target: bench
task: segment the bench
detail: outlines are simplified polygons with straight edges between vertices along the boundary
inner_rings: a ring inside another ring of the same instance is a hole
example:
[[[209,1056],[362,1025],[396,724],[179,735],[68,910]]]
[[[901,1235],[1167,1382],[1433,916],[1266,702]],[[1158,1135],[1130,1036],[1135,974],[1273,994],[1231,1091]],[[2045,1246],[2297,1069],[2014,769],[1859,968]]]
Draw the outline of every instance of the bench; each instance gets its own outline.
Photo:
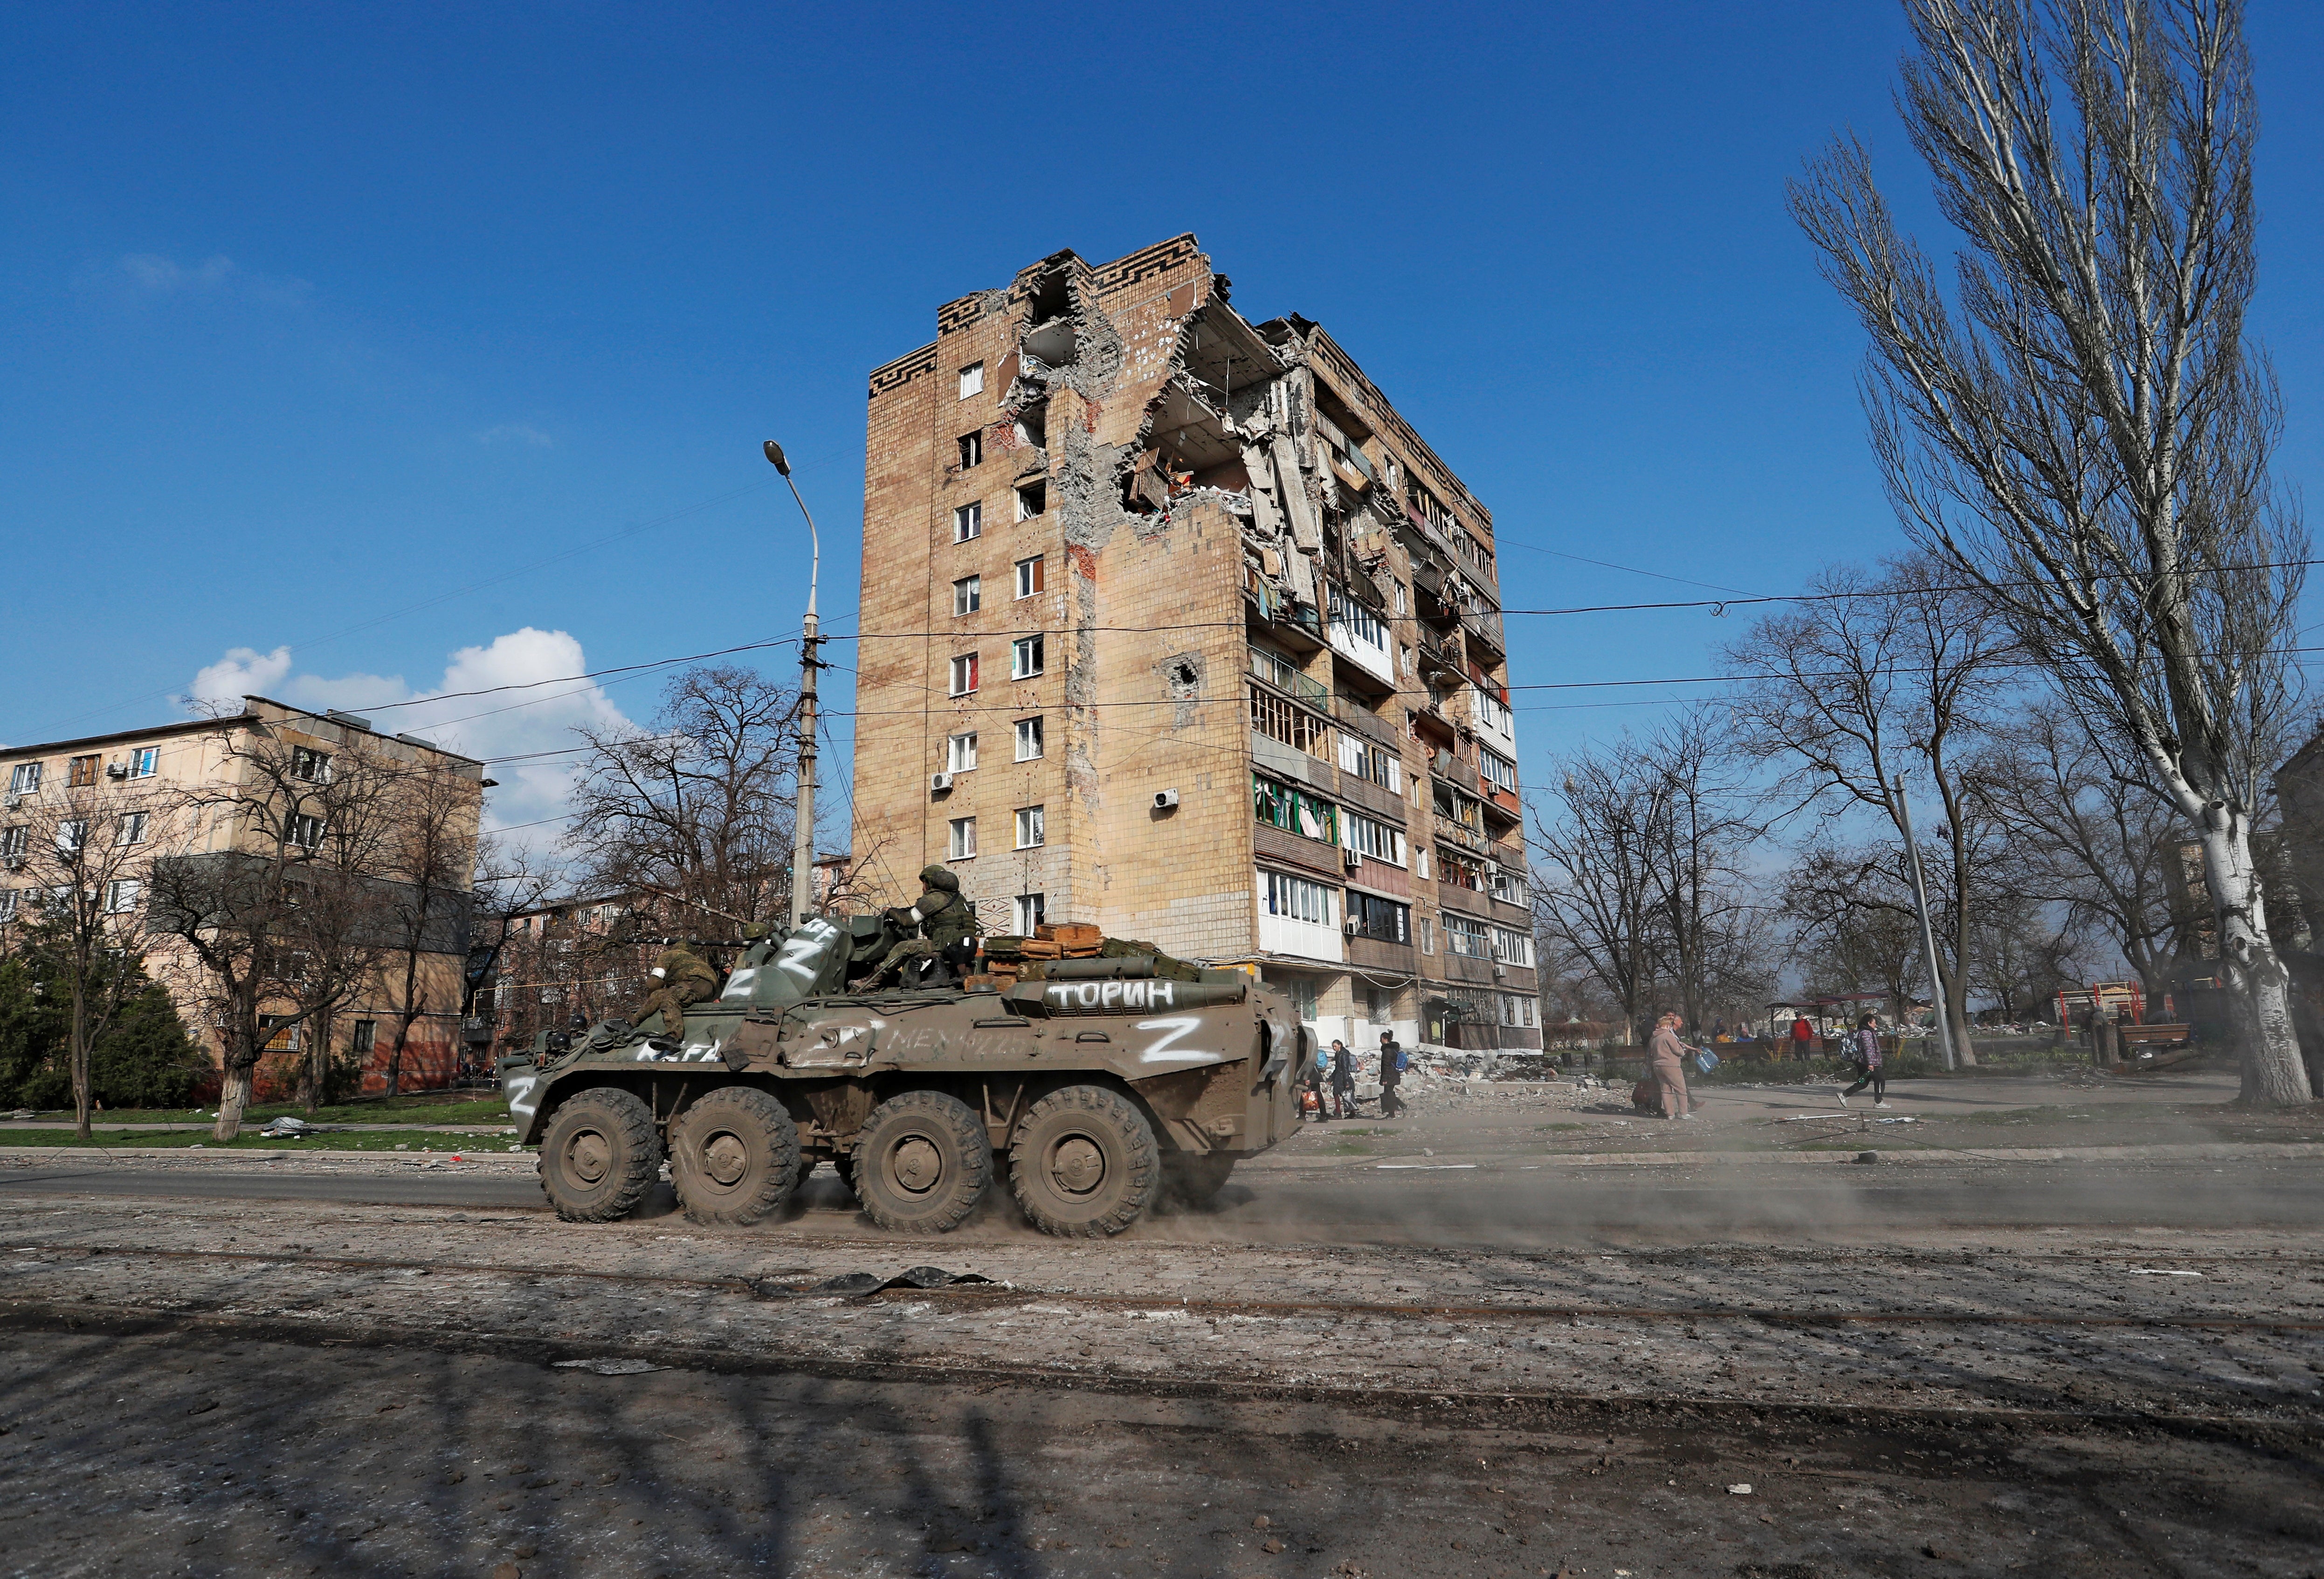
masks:
[[[2145,1025],[2121,1025],[2116,1028],[2121,1044],[2126,1049],[2147,1047],[2179,1047],[2190,1042],[2191,1029],[2189,1024],[2149,1024]]]

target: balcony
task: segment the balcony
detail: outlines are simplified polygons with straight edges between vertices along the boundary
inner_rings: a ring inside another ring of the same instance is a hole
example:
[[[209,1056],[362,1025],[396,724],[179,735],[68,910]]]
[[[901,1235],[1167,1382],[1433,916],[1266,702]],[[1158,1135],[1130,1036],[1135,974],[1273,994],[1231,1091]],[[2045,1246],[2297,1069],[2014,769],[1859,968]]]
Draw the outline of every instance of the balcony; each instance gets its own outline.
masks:
[[[1436,836],[1441,841],[1452,844],[1480,857],[1486,854],[1488,842],[1480,829],[1439,813],[1434,816],[1434,822]]]
[[[1416,651],[1421,676],[1433,687],[1450,688],[1469,682],[1470,678],[1463,666],[1457,649],[1449,645],[1433,642],[1424,632]]]
[[[1305,653],[1314,653],[1327,643],[1319,612],[1311,605],[1300,603],[1285,596],[1254,568],[1245,566],[1244,590],[1248,617],[1255,632],[1264,633]]]
[[[1468,645],[1471,660],[1491,664],[1506,661],[1507,649],[1502,614],[1497,609],[1473,608],[1462,614],[1461,623],[1470,638]],[[1480,678],[1479,684],[1491,683]]]
[[[1254,677],[1300,702],[1322,711],[1330,711],[1333,698],[1329,687],[1308,677],[1279,656],[1258,648],[1250,648],[1250,671]]]
[[[1429,771],[1438,779],[1462,790],[1472,797],[1480,795],[1480,780],[1476,769],[1450,750],[1441,748],[1431,753]]]

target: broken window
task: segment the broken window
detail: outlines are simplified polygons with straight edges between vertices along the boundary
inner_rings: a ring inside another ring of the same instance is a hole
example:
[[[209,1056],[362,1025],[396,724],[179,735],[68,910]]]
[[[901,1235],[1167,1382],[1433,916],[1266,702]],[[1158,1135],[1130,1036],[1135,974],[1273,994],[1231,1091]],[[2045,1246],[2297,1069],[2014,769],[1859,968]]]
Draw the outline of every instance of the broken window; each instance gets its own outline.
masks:
[[[1015,562],[1015,598],[1020,599],[1038,595],[1045,590],[1045,556],[1034,556]]]
[[[949,694],[955,697],[974,693],[978,688],[978,655],[973,652],[954,657],[950,665]]]
[[[1017,933],[1021,936],[1032,936],[1046,923],[1046,895],[1040,892],[1016,895],[1013,904],[1013,921]]]
[[[964,542],[981,536],[981,502],[973,502],[954,508],[954,542]]]
[[[366,1019],[355,1021],[350,1050],[356,1055],[368,1055],[375,1049],[378,1021]]]
[[[980,429],[960,436],[957,442],[960,470],[967,470],[980,465],[982,458],[982,436]]]
[[[983,364],[980,361],[961,368],[958,374],[959,385],[959,398],[964,400],[981,393],[983,388]]]
[[[134,845],[145,841],[149,813],[141,810],[126,814],[120,822],[115,844],[124,846]]]
[[[1045,636],[1037,634],[1016,640],[1012,644],[1012,679],[1021,679],[1040,675],[1045,669]]]
[[[310,851],[318,849],[321,842],[323,831],[323,818],[318,815],[297,813],[288,817],[285,835],[286,843]]]
[[[316,783],[328,783],[331,779],[331,756],[327,753],[304,747],[295,747],[292,755],[292,776],[300,780]]]
[[[1045,844],[1045,807],[1038,805],[1018,808],[1015,815],[1015,847],[1020,850],[1040,847]]]
[[[60,854],[68,855],[76,854],[83,848],[87,839],[88,821],[84,818],[64,820],[58,824],[54,838],[54,846]]]
[[[978,612],[981,607],[981,575],[972,575],[956,580],[953,584],[954,596],[953,610],[954,616],[960,616]]]
[[[91,787],[96,783],[100,758],[96,753],[69,758],[68,788]]]
[[[1037,716],[1015,720],[1015,760],[1019,762],[1042,758],[1045,753],[1044,723],[1042,717]]]
[[[1014,437],[1018,444],[1037,448],[1046,448],[1047,441],[1046,428],[1047,402],[1028,408],[1017,417],[1014,423]]]
[[[957,860],[973,857],[977,853],[975,817],[950,818],[948,839],[948,859]]]
[[[954,774],[973,770],[977,766],[977,734],[972,731],[951,734],[947,739],[946,771]]]
[[[1036,481],[1016,488],[1016,520],[1021,522],[1037,518],[1046,511],[1046,481]]]
[[[114,915],[124,914],[134,910],[142,885],[137,880],[115,880],[107,883],[105,899],[105,913]]]

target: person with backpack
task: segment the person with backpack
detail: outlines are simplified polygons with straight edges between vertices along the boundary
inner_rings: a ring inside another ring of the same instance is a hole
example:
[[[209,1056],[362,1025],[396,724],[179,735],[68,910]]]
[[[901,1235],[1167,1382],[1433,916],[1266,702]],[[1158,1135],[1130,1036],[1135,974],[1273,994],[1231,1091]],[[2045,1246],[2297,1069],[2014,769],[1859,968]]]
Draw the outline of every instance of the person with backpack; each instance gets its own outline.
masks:
[[[1399,1087],[1406,1065],[1406,1053],[1395,1041],[1393,1032],[1382,1032],[1380,1038],[1380,1056],[1379,1078],[1381,1088],[1381,1112],[1383,1119],[1397,1117],[1405,1111],[1406,1105],[1400,1096]]]
[[[1353,1055],[1342,1039],[1334,1039],[1331,1045],[1330,1086],[1334,1116],[1343,1119],[1355,1117],[1356,1075]]]
[[[1874,1016],[1868,1013],[1863,1016],[1849,1040],[1849,1057],[1860,1071],[1857,1082],[1838,1094],[1840,1106],[1847,1107],[1849,1096],[1860,1093],[1869,1085],[1875,1097],[1874,1107],[1886,1109],[1888,1105],[1885,1100],[1885,1078],[1882,1067],[1882,1050]]]

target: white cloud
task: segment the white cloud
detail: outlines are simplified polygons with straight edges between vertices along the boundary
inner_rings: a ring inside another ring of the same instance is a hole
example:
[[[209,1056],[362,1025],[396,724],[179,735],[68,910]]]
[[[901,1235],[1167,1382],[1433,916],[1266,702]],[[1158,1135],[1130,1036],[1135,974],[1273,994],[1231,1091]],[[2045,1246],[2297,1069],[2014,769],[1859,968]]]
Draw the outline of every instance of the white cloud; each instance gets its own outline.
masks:
[[[186,265],[157,254],[131,254],[120,258],[112,276],[134,297],[157,300],[180,297],[231,295],[279,305],[304,300],[312,289],[308,281],[267,275],[244,271],[225,255],[214,255],[194,265]]]
[[[550,435],[527,423],[503,423],[475,434],[475,441],[488,446],[503,443],[517,443],[541,448],[553,448],[556,441]]]
[[[262,694],[300,706],[366,711],[382,734],[408,733],[478,760],[507,759],[576,745],[576,726],[622,727],[629,720],[594,681],[536,684],[583,673],[588,668],[581,642],[567,633],[526,627],[452,653],[439,685],[414,689],[402,678],[352,673],[333,678],[295,672],[290,647],[265,653],[237,647],[198,672],[187,699],[190,703],[231,703],[244,694]],[[517,840],[545,851],[561,832],[552,819],[565,812],[578,771],[577,754],[497,762],[486,770],[499,785],[487,795],[485,826],[518,828]]]

